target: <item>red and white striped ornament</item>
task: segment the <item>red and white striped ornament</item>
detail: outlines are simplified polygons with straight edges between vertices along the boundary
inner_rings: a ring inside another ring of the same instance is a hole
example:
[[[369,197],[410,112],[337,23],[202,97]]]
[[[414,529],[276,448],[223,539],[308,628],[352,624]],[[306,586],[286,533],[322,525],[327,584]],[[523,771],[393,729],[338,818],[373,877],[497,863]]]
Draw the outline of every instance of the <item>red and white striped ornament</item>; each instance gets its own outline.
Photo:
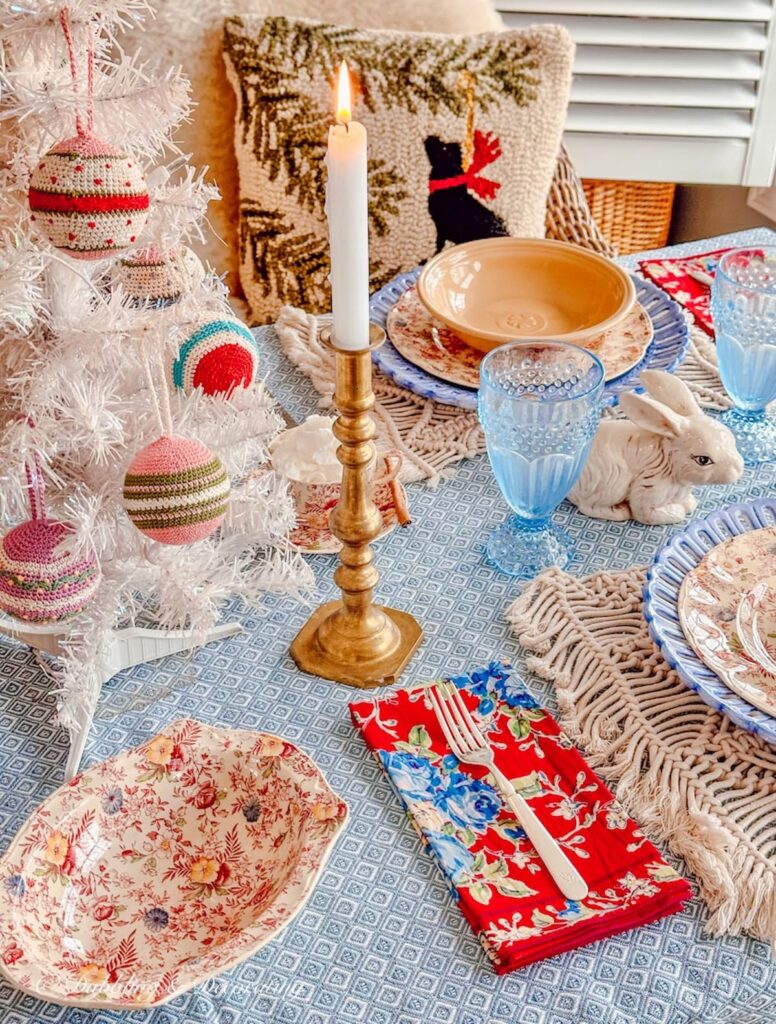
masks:
[[[79,72],[68,7],[60,9],[59,19],[66,44],[76,105],[75,136],[61,141],[41,157],[32,172],[29,184],[28,199],[32,219],[52,244],[75,259],[91,260],[103,258],[135,244],[146,224],[150,201],[143,170],[136,158],[119,147],[98,138],[94,132],[94,43],[91,24],[86,52],[86,95],[84,104],[79,93]]]
[[[85,132],[58,143],[41,158],[31,176],[28,197],[32,218],[53,245],[75,259],[92,260],[107,257],[135,244],[147,221],[150,199],[143,172],[136,159],[120,149]]]

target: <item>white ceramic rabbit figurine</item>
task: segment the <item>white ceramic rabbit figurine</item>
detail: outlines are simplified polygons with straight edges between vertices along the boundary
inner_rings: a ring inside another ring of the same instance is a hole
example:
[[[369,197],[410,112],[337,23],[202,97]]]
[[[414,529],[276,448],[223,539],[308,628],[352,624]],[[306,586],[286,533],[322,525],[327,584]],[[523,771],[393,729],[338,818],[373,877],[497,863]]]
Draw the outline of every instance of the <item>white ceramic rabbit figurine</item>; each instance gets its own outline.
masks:
[[[629,420],[603,420],[594,439],[587,463],[569,498],[584,515],[616,521],[634,519],[645,524],[659,525],[679,523],[695,510],[697,503],[691,488],[696,485],[733,483],[741,477],[744,465],[731,432],[720,422],[704,414],[685,383],[668,372],[646,369],[639,377],[649,395],[626,393],[620,396],[620,407]]]

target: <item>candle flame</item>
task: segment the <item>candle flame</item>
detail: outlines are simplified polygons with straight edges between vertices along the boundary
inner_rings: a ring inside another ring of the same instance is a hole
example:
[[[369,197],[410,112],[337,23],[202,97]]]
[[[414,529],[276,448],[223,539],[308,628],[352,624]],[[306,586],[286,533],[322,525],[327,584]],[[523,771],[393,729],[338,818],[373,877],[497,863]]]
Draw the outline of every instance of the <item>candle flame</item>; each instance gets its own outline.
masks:
[[[338,80],[337,107],[337,122],[347,125],[351,118],[351,88],[349,72],[347,63],[344,59],[340,66]]]

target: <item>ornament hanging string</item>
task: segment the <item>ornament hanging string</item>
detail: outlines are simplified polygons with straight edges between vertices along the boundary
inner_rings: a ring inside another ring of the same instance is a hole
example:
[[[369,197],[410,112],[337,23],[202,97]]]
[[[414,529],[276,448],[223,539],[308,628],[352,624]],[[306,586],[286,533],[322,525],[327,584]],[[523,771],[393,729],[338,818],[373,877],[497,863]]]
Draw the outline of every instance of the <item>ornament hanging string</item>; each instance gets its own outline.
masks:
[[[30,467],[29,463],[25,463],[25,469],[31,517],[34,520],[47,521],[47,516],[42,475],[42,468],[37,453],[34,457],[34,469]]]
[[[79,77],[76,53],[70,20],[69,7],[63,7],[60,11],[59,19],[67,46],[72,84],[76,107],[76,133],[82,137],[93,134],[94,125],[94,40],[93,27],[90,23],[88,29],[88,40],[86,53],[87,61],[86,123],[86,127],[84,131],[79,90]]]
[[[25,474],[27,482],[28,499],[31,517],[34,520],[46,521],[47,517],[42,467],[39,455],[36,451],[33,456],[33,467],[29,461],[25,460]],[[27,416],[27,423],[33,429],[36,425],[31,417]]]
[[[139,342],[141,357],[148,387],[151,395],[161,434],[167,436],[173,436],[173,425],[169,395],[166,388],[162,388],[160,400],[160,394],[155,382],[150,362],[146,341],[147,327],[143,327],[141,333]]]

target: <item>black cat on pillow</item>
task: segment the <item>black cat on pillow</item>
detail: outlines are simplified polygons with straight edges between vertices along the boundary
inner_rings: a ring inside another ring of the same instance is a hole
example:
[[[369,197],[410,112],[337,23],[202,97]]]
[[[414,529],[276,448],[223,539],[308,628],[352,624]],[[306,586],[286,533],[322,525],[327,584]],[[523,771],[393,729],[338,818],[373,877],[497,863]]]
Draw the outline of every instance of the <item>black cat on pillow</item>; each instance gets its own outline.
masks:
[[[463,169],[462,151],[459,143],[446,143],[436,136],[429,136],[425,141],[425,149],[431,165],[431,171],[428,184],[429,190],[428,209],[436,227],[437,237],[436,251],[440,252],[448,241],[457,244],[488,237],[508,235],[508,231],[502,218],[482,204],[475,196],[492,201],[500,187],[500,183],[481,176],[480,171],[501,156],[500,140],[491,133],[474,132],[472,160],[467,170]]]

